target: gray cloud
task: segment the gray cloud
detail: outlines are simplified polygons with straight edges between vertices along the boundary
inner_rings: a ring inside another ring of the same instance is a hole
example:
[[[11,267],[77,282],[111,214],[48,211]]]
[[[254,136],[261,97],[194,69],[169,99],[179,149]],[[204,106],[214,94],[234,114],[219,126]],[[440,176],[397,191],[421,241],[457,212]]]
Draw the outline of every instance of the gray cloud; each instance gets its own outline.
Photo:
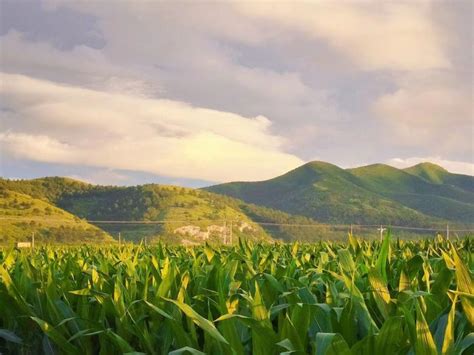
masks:
[[[27,6],[8,3],[3,9],[11,16],[1,32],[2,71],[108,93],[155,99],[166,99],[247,117],[266,116],[272,123],[267,130],[269,134],[285,138],[279,148],[304,160],[317,158],[348,166],[371,162],[434,155],[441,161],[472,161],[472,74],[472,2],[459,0],[451,4],[427,1],[408,3],[345,3],[283,4],[273,7],[260,4],[158,3],[115,2],[112,11],[109,2],[73,2],[49,1],[42,5]],[[27,130],[21,122],[8,121],[10,126],[19,132]],[[167,128],[162,135],[175,135],[174,129]],[[439,137],[448,130],[451,134],[440,142]],[[35,130],[30,122],[28,130]]]
[[[84,45],[98,49],[104,47],[105,41],[99,29],[97,19],[95,16],[72,10],[66,7],[49,8],[39,1],[20,1],[2,0],[1,5],[1,10],[3,14],[0,24],[0,35],[4,35],[13,30],[22,32],[27,39],[33,42],[38,41],[48,41],[56,48],[64,50],[69,50],[78,45]]]

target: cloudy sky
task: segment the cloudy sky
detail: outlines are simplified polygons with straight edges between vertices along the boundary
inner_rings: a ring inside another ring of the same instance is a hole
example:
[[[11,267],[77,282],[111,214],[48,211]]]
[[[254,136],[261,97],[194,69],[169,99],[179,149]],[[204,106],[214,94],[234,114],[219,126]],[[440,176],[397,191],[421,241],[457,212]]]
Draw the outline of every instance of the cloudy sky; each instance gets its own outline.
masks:
[[[51,0],[43,1],[1,0],[0,43],[1,54],[0,91],[0,170],[3,177],[20,178],[55,175],[68,176],[97,183],[128,184],[152,182],[199,186],[221,181],[266,179],[285,172],[307,161],[324,160],[346,168],[380,162],[402,167],[429,160],[458,173],[474,174],[473,59],[473,6],[471,1],[381,1],[231,2],[71,1]]]

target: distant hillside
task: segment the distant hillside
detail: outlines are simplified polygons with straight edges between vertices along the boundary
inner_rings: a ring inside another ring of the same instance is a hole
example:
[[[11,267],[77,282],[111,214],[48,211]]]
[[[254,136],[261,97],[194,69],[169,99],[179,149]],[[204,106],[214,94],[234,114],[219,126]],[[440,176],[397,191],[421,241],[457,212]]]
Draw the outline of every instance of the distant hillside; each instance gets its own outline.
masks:
[[[82,193],[89,190],[96,189],[96,186],[69,178],[59,177],[47,177],[28,180],[9,180],[0,178],[0,187],[25,194],[35,198],[50,202],[51,203],[55,203],[63,197],[77,193]]]
[[[57,207],[47,202],[18,192],[10,191],[0,187],[0,243],[20,241],[30,241],[33,233],[35,233],[35,241],[40,242],[49,242],[53,243],[60,242],[70,243],[93,242],[109,242],[114,240],[109,235],[100,229]]]
[[[331,223],[388,224],[398,224],[422,226],[447,221],[466,223],[474,223],[474,196],[473,191],[474,177],[452,174],[433,164],[422,164],[403,170],[380,164],[345,170],[326,162],[311,162],[276,178],[259,182],[235,182],[211,186],[207,190],[241,199],[247,202],[269,207]]]
[[[341,237],[342,231],[337,232],[319,223],[368,224],[427,226],[449,223],[474,224],[474,177],[452,174],[437,165],[425,163],[406,169],[398,169],[382,164],[377,164],[346,170],[325,162],[311,162],[274,179],[258,182],[237,182],[218,185],[198,190],[186,188],[153,184],[131,187],[99,186],[59,177],[52,177],[28,180],[0,180],[1,203],[0,242],[27,238],[36,230],[39,237],[53,241],[76,242],[95,240],[111,240],[109,234],[116,238],[119,232],[124,239],[138,241],[146,238],[190,245],[206,242],[229,242],[232,237],[234,243],[239,237],[267,241],[272,239],[313,241],[322,238]],[[97,223],[93,226],[85,221],[137,221],[142,223],[130,224]]]
[[[468,223],[474,221],[474,192],[463,189],[462,185],[455,185],[444,182],[453,179],[453,175],[442,168],[432,164],[421,164],[406,170],[400,170],[390,166],[381,164],[376,164],[349,170],[349,171],[360,179],[366,189],[398,202],[404,205],[427,215],[449,220]],[[467,180],[471,177],[456,175]],[[413,172],[420,172],[419,176]],[[471,178],[471,186],[474,179]]]
[[[108,188],[100,187],[80,193],[65,196],[58,201],[58,205],[79,216],[92,220],[116,220],[155,221],[165,221],[162,225],[141,226],[101,225],[105,229],[117,233],[120,229],[124,235],[135,239],[153,235],[160,235],[162,239],[171,242],[199,243],[205,241],[215,241],[222,242],[230,240],[230,222],[234,221],[232,236],[235,242],[240,236],[256,240],[271,240],[270,236],[244,213],[236,202],[228,198],[203,191],[173,186],[166,186],[153,184],[133,187],[112,187]]]
[[[441,167],[431,163],[421,163],[411,167],[403,170],[408,173],[419,177],[433,184],[444,184],[453,186],[469,192],[474,193],[474,177],[472,176],[450,173],[448,171]]]
[[[300,218],[282,212],[256,206],[251,206],[241,201],[226,196],[214,194],[206,191],[153,184],[131,187],[98,186],[58,177],[18,181],[0,180],[0,187],[13,190],[36,197],[41,202],[55,205],[81,218],[98,221],[126,220],[149,222],[164,221],[163,224],[100,224],[96,225],[116,237],[120,233],[125,240],[140,240],[146,237],[155,239],[158,235],[163,241],[189,244],[200,243],[204,241],[230,241],[231,235],[230,229],[232,224],[232,237],[235,242],[239,237],[271,241],[271,236],[285,240],[310,238],[306,229],[289,233],[288,227],[268,226],[263,228],[253,221],[262,221],[280,223]],[[315,221],[304,218],[305,223],[311,223],[317,225]]]

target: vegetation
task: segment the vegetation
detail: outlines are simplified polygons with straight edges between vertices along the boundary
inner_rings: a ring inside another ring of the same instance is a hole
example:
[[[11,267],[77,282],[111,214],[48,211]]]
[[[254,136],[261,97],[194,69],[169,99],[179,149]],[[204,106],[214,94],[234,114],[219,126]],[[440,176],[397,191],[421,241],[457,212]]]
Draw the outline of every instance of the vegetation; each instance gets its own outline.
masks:
[[[404,169],[404,171],[411,174],[419,177],[433,184],[449,184],[467,191],[474,192],[474,186],[472,177],[464,175],[450,173],[445,169],[441,167],[431,163],[425,162],[427,163],[421,163],[409,168]]]
[[[252,204],[241,203],[241,207],[250,218],[254,221],[262,223],[262,228],[270,235],[274,238],[288,242],[296,240],[305,242],[309,242],[324,239],[334,240],[342,237],[345,233],[336,232],[325,225],[322,225],[310,218],[296,215],[292,215],[281,211],[263,207]]]
[[[230,229],[230,223],[233,223],[232,233],[235,241],[240,237],[256,240],[268,240],[272,237],[287,240],[313,240],[320,237],[323,228],[318,225],[316,221],[307,218],[289,215],[283,212],[248,204],[234,198],[205,191],[179,187],[153,184],[129,187],[100,186],[87,184],[68,179],[54,177],[20,181],[0,180],[0,188],[17,193],[28,194],[35,197],[38,202],[55,205],[82,219],[97,221],[126,220],[150,222],[163,220],[163,224],[146,224],[124,225],[101,223],[96,225],[115,237],[120,233],[125,240],[139,241],[143,239],[165,241],[169,243],[202,243],[203,240],[195,236],[174,233],[177,228],[188,225],[199,227],[204,231],[210,226],[220,227],[227,223],[226,228]],[[292,223],[314,224],[312,229],[291,228],[283,226],[267,226],[263,228],[253,222]],[[212,232],[208,241],[223,242],[222,232]],[[33,215],[26,210],[22,217],[34,219]],[[30,235],[31,230],[27,229],[21,234]],[[246,225],[250,228],[241,228]]]
[[[403,170],[380,164],[345,170],[331,164],[322,162],[313,162],[304,165],[279,177],[261,182],[235,182],[208,187],[209,191],[228,195],[248,202],[331,223],[380,224],[428,226],[438,223],[452,222],[466,224],[472,224],[474,220],[474,177],[450,173],[438,166],[427,163]]]
[[[444,183],[439,174],[444,170],[444,176],[450,176],[455,177],[455,174],[450,174],[443,169],[432,164],[428,165],[423,169],[423,173],[419,176],[413,174],[414,170],[409,170],[413,173],[411,173],[381,164],[377,164],[349,170],[360,179],[366,188],[390,199],[428,215],[455,221],[470,223],[474,222],[474,191],[469,191],[468,184],[463,184],[455,185],[453,180],[448,179],[449,183]],[[471,180],[471,189],[474,188],[474,178],[468,176],[464,176],[465,180]],[[419,169],[425,165],[418,165]]]
[[[237,246],[216,248],[208,245],[191,248],[158,245],[151,247],[126,245],[109,247],[87,246],[37,249],[33,251],[9,249],[0,251],[0,352],[28,354],[48,353],[83,354],[143,352],[149,354],[320,354],[472,354],[474,350],[474,293],[472,280],[473,252],[472,242],[468,239],[450,242],[440,239],[416,242],[390,241],[388,234],[382,243],[358,240],[350,234],[348,243],[286,244],[252,244],[242,239]]]
[[[474,177],[452,174],[433,164],[425,163],[403,170],[380,164],[345,170],[328,163],[312,162],[279,177],[264,182],[231,183],[213,186],[203,190],[153,184],[129,187],[99,186],[59,177],[15,181],[0,179],[0,191],[21,195],[22,204],[33,202],[40,207],[26,208],[7,200],[3,204],[3,214],[18,216],[17,221],[0,219],[0,243],[22,240],[36,230],[41,240],[53,242],[64,241],[76,243],[100,239],[107,234],[117,237],[120,232],[124,240],[139,241],[144,239],[177,244],[184,243],[190,245],[207,242],[218,243],[228,242],[232,233],[234,241],[241,237],[253,240],[314,241],[321,239],[340,239],[347,232],[324,226],[319,223],[342,224],[398,225],[424,227],[436,226],[444,230],[447,223],[456,229],[471,229],[474,219]],[[94,221],[141,221],[149,224],[118,224],[97,223],[95,228],[82,220]],[[45,211],[47,204],[50,212],[39,217],[38,211]]]
[[[54,204],[62,197],[68,195],[76,193],[82,193],[94,188],[94,185],[89,184],[69,178],[57,177],[46,177],[48,178],[43,178],[28,180],[16,180],[0,179],[0,186],[4,189],[19,192],[37,199],[41,199]]]
[[[0,187],[0,230],[0,244],[18,241],[30,241],[34,232],[36,242],[62,243],[95,242],[93,243],[114,241],[110,236],[100,229],[63,210],[56,207],[45,201],[33,198],[30,196],[12,191],[6,190]]]

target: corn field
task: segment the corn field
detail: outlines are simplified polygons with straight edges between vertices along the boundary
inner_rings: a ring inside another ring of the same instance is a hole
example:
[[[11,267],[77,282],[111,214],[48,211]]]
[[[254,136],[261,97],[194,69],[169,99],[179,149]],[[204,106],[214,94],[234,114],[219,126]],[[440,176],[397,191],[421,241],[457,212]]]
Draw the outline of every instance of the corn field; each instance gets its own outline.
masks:
[[[458,240],[392,241],[388,233],[382,241],[362,241],[351,235],[346,243],[323,242],[311,244],[251,244],[243,239],[233,247],[218,246],[184,247],[128,245],[117,246],[42,247],[32,250],[0,249],[0,353],[15,354],[240,354],[470,354],[474,354],[474,286],[472,281],[473,247],[469,239]]]

